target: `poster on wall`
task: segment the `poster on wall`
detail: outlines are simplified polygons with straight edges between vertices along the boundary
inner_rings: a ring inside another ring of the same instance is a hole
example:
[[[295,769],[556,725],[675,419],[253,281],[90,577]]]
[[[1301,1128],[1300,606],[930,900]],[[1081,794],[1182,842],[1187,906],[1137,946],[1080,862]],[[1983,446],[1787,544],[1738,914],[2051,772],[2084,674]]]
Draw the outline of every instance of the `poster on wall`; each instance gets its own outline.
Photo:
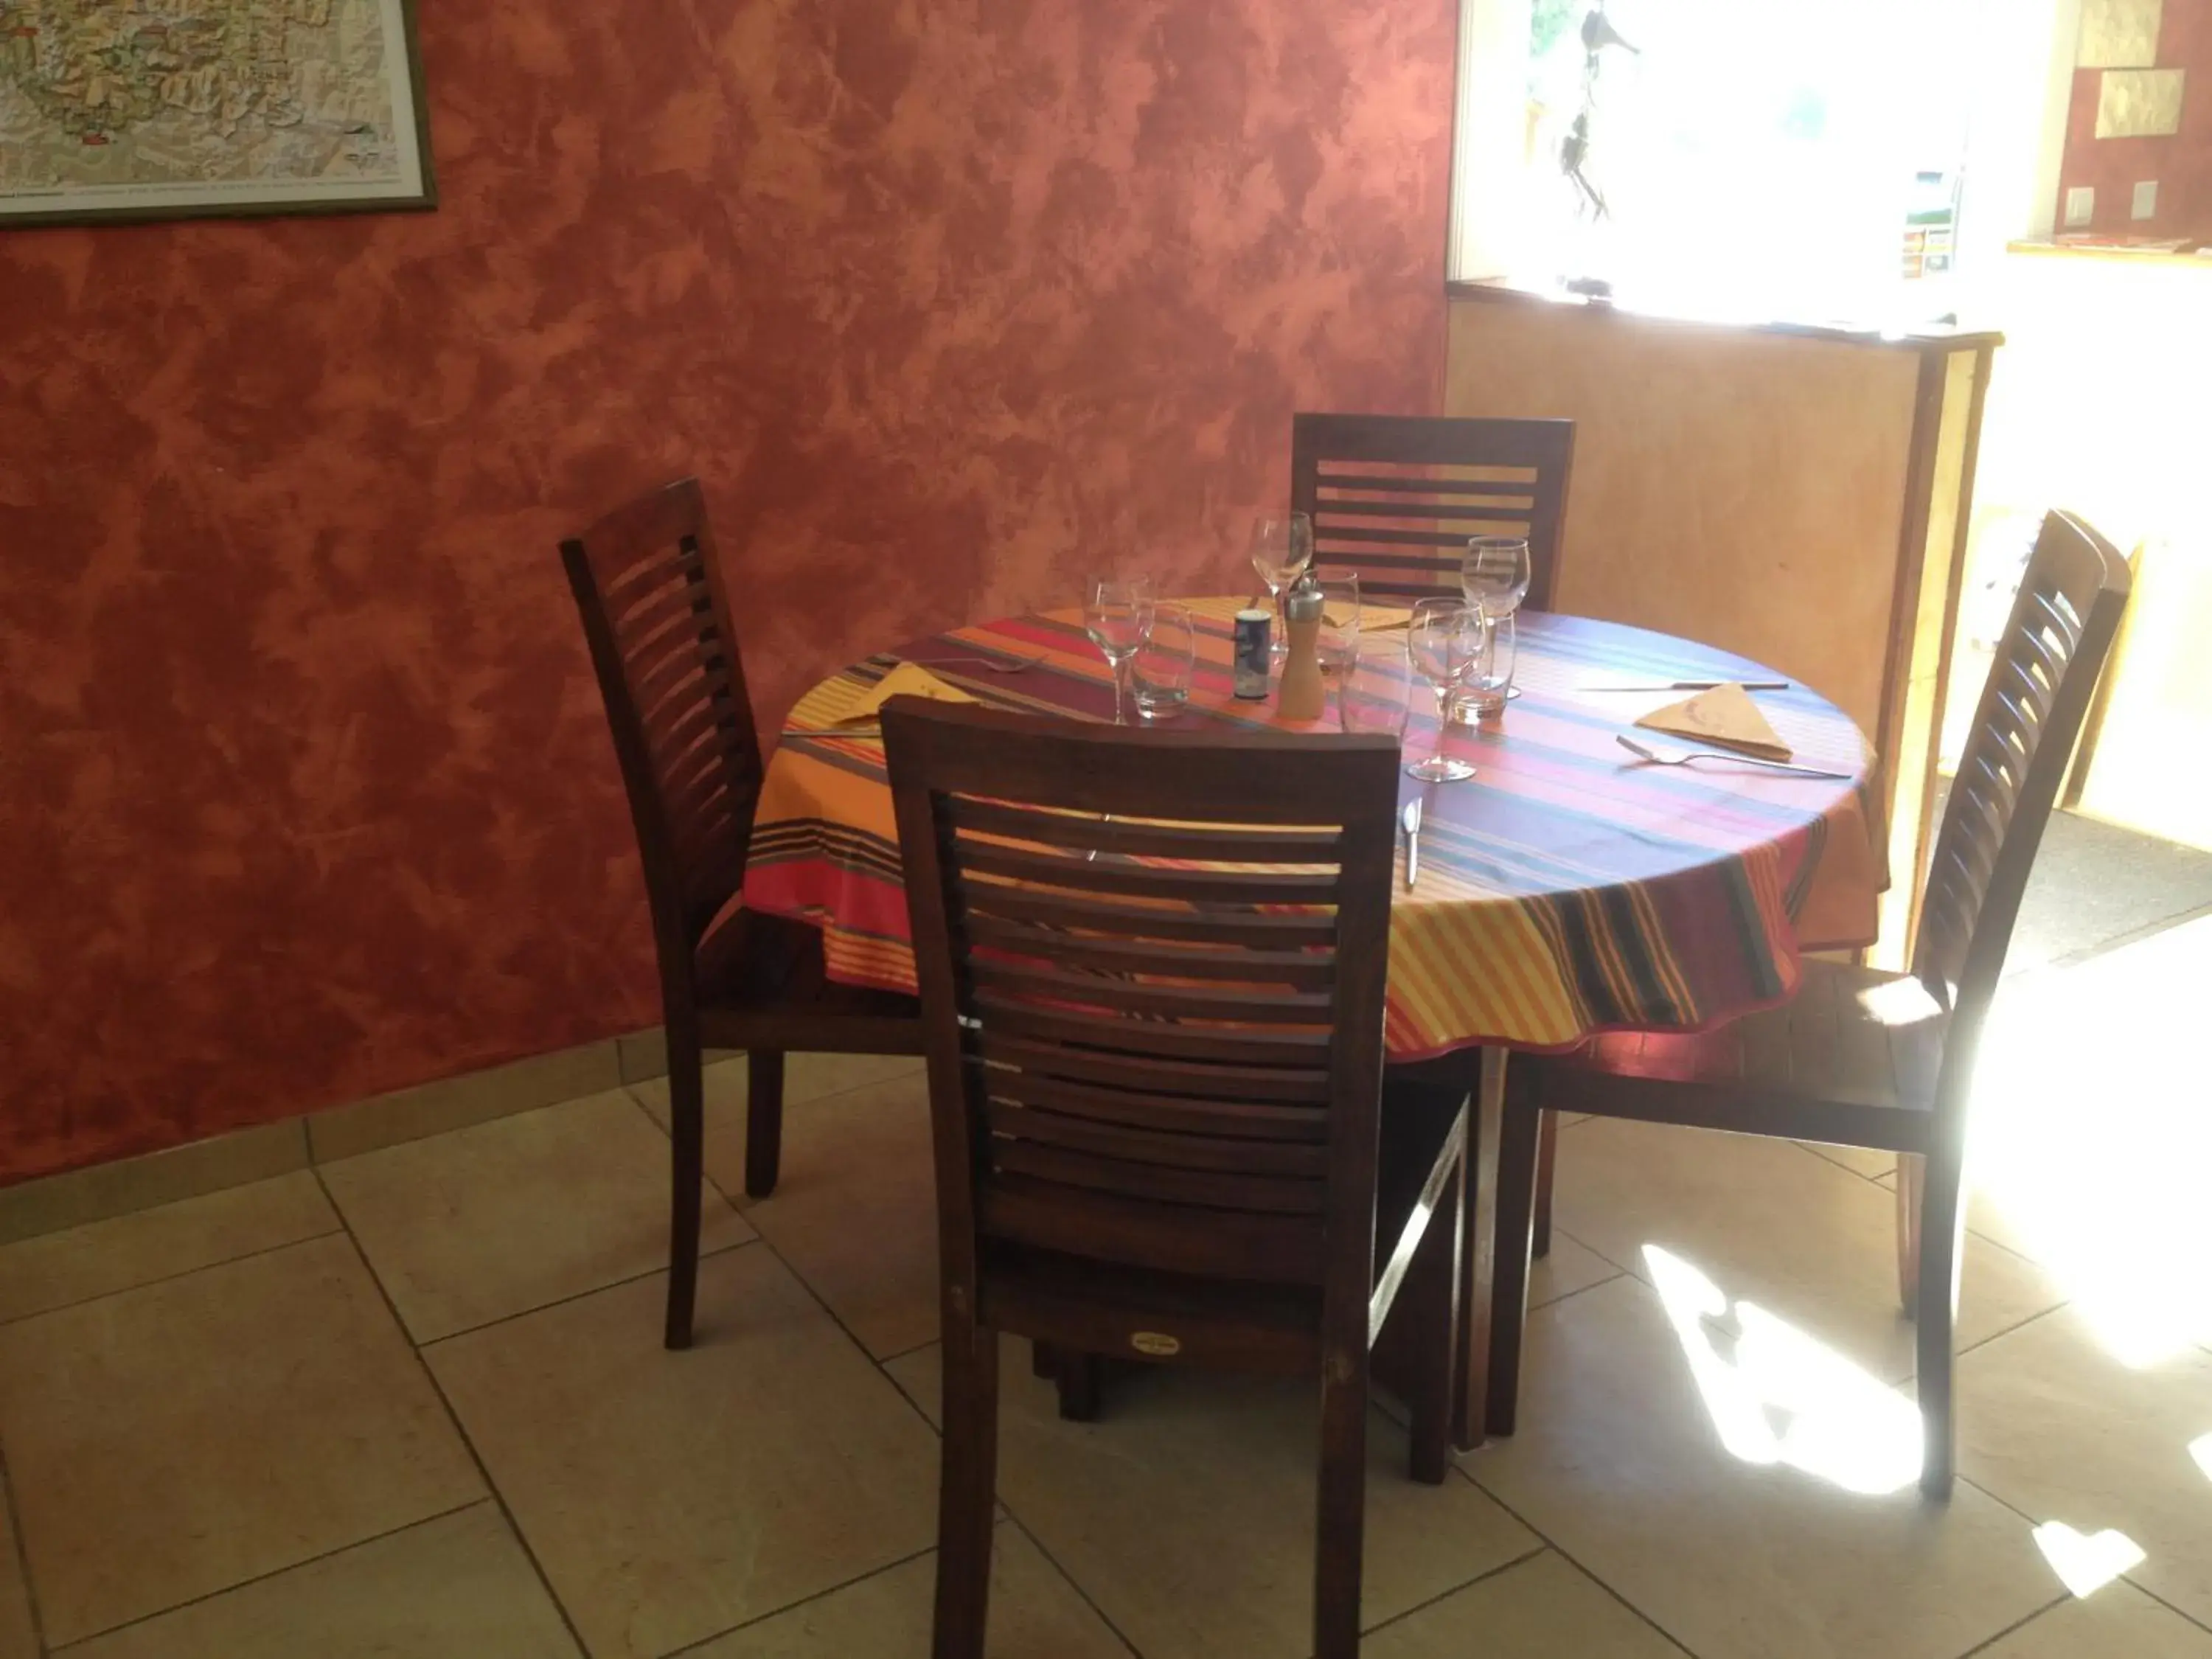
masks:
[[[411,0],[0,0],[0,227],[228,215],[428,208],[435,203]]]

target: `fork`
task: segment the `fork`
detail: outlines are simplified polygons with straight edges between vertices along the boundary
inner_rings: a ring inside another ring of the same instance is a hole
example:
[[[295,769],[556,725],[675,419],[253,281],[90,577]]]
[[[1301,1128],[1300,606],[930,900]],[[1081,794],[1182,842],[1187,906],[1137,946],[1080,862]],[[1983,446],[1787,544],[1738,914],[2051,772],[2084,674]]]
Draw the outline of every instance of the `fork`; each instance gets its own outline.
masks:
[[[1617,737],[1618,743],[1646,763],[1664,766],[1682,766],[1700,759],[1711,759],[1766,769],[1800,776],[1849,781],[1856,775],[1800,766],[1736,752],[1721,751],[1689,751],[1672,756],[1662,755],[1622,734]]]

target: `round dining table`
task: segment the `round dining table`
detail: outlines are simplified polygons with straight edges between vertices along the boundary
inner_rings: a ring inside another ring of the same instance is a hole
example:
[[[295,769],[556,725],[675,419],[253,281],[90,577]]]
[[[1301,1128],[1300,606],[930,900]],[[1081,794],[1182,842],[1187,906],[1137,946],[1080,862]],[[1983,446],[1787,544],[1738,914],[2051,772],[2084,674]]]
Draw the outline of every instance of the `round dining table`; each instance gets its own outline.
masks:
[[[1527,613],[1516,617],[1516,696],[1492,720],[1444,728],[1445,750],[1474,764],[1471,780],[1432,784],[1401,774],[1401,803],[1421,800],[1418,879],[1407,884],[1403,836],[1394,876],[1385,1035],[1393,1077],[1463,1077],[1475,1093],[1465,1273],[1471,1297],[1456,1438],[1468,1445],[1480,1436],[1491,1230],[1486,1207],[1508,1050],[1569,1048],[1602,1031],[1683,1032],[1723,1023],[1787,1000],[1797,988],[1802,952],[1870,945],[1886,877],[1869,745],[1850,717],[1808,687],[1758,690],[1753,701],[1796,765],[1835,775],[1813,777],[1728,757],[1665,766],[1640,759],[1618,741],[1626,735],[1669,756],[1694,746],[1633,723],[1692,694],[1680,683],[1775,683],[1787,677],[1719,649],[1634,627],[1567,615]],[[811,688],[790,711],[768,767],[757,810],[743,902],[820,927],[827,974],[838,981],[911,994],[916,988],[892,799],[873,706],[886,676],[904,663],[926,666],[935,693],[1041,714],[1110,722],[1120,705],[1112,674],[1073,611],[1010,617],[915,640],[848,666]],[[1188,707],[1167,724],[1186,730],[1333,729],[1340,720],[1339,687],[1322,722],[1283,723],[1274,703],[1232,695],[1232,618],[1244,599],[1192,599],[1198,653]],[[1426,754],[1437,738],[1433,696],[1416,680],[1403,744],[1409,757]],[[1370,639],[1402,639],[1404,608],[1374,607],[1362,616]]]
[[[1617,741],[1631,733],[1664,754],[1693,746],[1632,724],[1688,692],[1621,689],[1696,681],[1771,683],[1784,678],[1747,659],[1672,636],[1589,618],[1529,613],[1517,617],[1516,697],[1492,721],[1447,728],[1445,748],[1475,764],[1472,780],[1431,785],[1402,775],[1401,801],[1422,801],[1418,881],[1394,883],[1386,1047],[1395,1063],[1482,1044],[1559,1050],[1607,1030],[1684,1031],[1727,1021],[1787,999],[1796,988],[1802,951],[1870,944],[1884,878],[1868,745],[1850,719],[1809,688],[1757,692],[1754,700],[1798,765],[1841,775],[1820,779],[1729,759],[1664,767],[1640,760]],[[785,721],[757,807],[744,902],[821,927],[827,973],[842,982],[912,994],[915,986],[891,798],[877,726],[849,719],[898,663],[918,663],[954,691],[992,706],[1098,721],[1115,718],[1115,682],[1075,611],[1009,617],[923,638],[843,668],[803,696]],[[1231,617],[1242,600],[1193,600],[1199,653],[1188,708],[1169,723],[1181,729],[1285,729],[1270,699],[1243,702],[1231,692]],[[1425,755],[1436,738],[1432,697],[1416,682],[1406,751]],[[1338,720],[1334,694],[1320,730]]]

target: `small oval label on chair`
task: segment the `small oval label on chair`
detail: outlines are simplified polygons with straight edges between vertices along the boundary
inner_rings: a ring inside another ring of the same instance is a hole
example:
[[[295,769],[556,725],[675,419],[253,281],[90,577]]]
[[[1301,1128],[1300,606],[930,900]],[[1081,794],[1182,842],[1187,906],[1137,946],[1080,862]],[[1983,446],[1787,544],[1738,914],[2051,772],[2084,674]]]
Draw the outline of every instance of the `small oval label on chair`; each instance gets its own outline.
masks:
[[[1170,1334],[1141,1330],[1130,1337],[1131,1346],[1139,1352],[1155,1357],[1170,1357],[1178,1353],[1182,1346],[1180,1340]]]

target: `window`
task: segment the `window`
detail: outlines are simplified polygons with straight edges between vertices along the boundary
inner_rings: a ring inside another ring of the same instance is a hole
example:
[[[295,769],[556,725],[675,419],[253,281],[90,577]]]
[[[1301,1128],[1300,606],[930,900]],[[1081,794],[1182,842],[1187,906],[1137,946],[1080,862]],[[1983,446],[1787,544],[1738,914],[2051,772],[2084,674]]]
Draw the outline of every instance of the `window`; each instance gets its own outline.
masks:
[[[1986,138],[2009,120],[2008,147],[2033,152],[2042,113],[2041,44],[2022,56],[2018,40],[2036,27],[2014,0],[1606,0],[1601,17],[1628,45],[1602,46],[1592,68],[1583,35],[1598,0],[1466,0],[1455,202],[1454,274],[1548,283],[1580,276],[1607,280],[1624,303],[1692,314],[1887,322],[1928,318],[1955,305],[1953,237],[1981,202],[1983,176],[2035,166],[2033,154],[1990,161]],[[1998,108],[1987,94],[2001,63],[2005,76],[2033,81],[2033,97]],[[1585,192],[1560,165],[1579,118],[1586,118]],[[2012,107],[2033,106],[2024,147]],[[1521,119],[1503,119],[1494,103],[1516,98]],[[2009,215],[2008,185],[1986,192]]]

